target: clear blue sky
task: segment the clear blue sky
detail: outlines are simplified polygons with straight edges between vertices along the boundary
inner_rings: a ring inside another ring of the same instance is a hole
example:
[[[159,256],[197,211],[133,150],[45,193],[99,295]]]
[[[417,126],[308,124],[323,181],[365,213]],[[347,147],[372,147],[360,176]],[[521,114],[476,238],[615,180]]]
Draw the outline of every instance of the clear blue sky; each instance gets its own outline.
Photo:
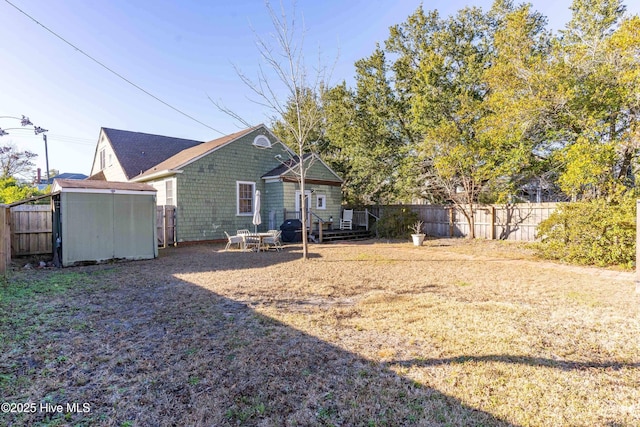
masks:
[[[210,1],[194,0],[8,0],[61,37],[160,99],[225,134],[237,131],[241,126],[216,108],[206,96],[220,101],[239,113],[252,124],[268,123],[270,113],[248,100],[249,92],[234,71],[234,64],[250,77],[254,77],[260,58],[255,44],[256,34],[266,38],[273,30],[263,0]],[[64,172],[89,173],[100,128],[106,127],[159,134],[205,141],[220,137],[219,133],[181,115],[107,71],[14,8],[5,0],[0,0],[0,116],[28,115],[35,125],[48,129],[49,167]],[[389,26],[403,22],[422,2],[415,0],[299,0],[296,7],[298,19],[304,18],[306,59],[311,66],[320,51],[325,65],[337,60],[332,83],[353,80],[353,62],[372,53],[376,43],[386,40]],[[0,138],[0,144],[11,143],[39,154],[36,166],[46,170],[43,138],[23,128]],[[532,0],[533,7],[547,16],[553,30],[561,29],[570,17],[570,0]],[[436,9],[445,17],[468,5],[490,8],[491,0],[422,1],[425,10]],[[20,127],[19,120],[0,118],[0,128]],[[640,14],[640,1],[627,0],[629,13]]]

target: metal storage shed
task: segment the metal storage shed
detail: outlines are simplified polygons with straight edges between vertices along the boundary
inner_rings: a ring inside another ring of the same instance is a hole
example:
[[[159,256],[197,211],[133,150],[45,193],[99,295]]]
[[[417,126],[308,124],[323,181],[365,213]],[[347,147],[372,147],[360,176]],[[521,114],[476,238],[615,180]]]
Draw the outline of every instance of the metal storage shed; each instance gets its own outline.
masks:
[[[156,190],[148,184],[104,181],[55,179],[52,187],[54,260],[58,259],[62,266],[69,266],[80,263],[105,261],[115,259],[150,259],[158,256],[156,236]]]

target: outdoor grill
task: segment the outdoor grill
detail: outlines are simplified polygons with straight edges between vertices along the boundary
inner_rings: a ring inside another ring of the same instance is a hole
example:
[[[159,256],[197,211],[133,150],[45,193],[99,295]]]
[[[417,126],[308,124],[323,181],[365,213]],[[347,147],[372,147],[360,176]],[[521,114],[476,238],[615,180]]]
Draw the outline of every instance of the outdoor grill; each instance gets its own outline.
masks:
[[[283,242],[302,242],[302,224],[300,220],[296,219],[287,219],[280,227],[281,232],[282,230],[281,238]]]

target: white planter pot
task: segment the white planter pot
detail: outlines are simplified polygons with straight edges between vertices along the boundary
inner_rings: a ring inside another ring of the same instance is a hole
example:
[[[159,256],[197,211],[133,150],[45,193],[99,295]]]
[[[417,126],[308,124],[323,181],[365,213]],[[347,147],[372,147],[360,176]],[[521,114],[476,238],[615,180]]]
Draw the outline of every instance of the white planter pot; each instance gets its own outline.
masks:
[[[414,234],[410,235],[412,236],[414,246],[422,246],[425,236],[425,234]]]

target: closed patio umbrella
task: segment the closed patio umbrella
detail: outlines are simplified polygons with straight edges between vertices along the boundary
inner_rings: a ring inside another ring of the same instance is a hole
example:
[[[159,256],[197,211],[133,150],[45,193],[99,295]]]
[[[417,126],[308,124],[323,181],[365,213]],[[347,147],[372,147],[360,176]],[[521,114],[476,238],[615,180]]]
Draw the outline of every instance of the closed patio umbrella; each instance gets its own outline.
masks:
[[[257,226],[261,224],[260,206],[261,202],[260,197],[260,191],[256,189],[255,196],[255,204],[253,217],[252,222],[253,223],[255,227],[255,231],[257,232]]]

